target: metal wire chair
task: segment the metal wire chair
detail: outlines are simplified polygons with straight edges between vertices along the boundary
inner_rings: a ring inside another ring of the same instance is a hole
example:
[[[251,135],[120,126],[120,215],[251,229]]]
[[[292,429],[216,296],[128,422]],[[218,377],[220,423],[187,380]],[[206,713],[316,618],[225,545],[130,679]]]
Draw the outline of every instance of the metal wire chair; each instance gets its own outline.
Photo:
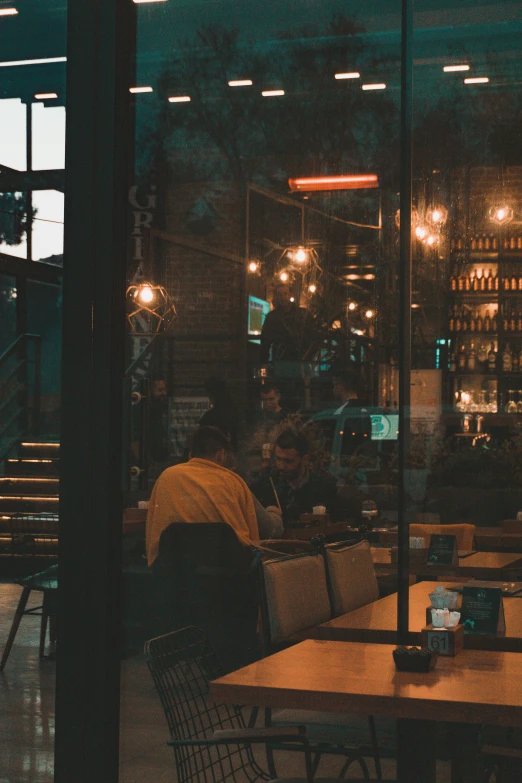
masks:
[[[285,740],[293,745],[300,744],[305,752],[306,780],[312,783],[311,759],[307,741],[298,727],[283,730],[247,728],[239,706],[217,705],[208,702],[210,681],[223,675],[223,668],[207,637],[196,627],[188,627],[148,641],[145,646],[146,659],[163,707],[171,736],[169,743],[173,748],[179,783],[224,783],[229,780],[238,783],[254,783],[271,780],[270,775],[256,762],[251,749],[251,743],[265,743],[275,740],[280,744]]]

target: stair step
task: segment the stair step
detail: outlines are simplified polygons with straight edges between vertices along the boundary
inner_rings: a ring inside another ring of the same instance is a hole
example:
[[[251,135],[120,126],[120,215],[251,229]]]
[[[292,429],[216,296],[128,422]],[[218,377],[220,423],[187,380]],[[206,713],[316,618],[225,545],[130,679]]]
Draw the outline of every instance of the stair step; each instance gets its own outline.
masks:
[[[57,478],[59,475],[59,459],[43,458],[34,458],[18,459],[13,458],[5,460],[5,475],[15,477],[53,477]]]
[[[47,511],[58,511],[59,496],[41,496],[19,495],[15,496],[11,495],[0,495],[0,512],[6,512],[12,514],[23,512],[35,513]]]
[[[19,456],[22,458],[55,458],[59,456],[60,446],[59,442],[44,441],[46,442],[28,441],[20,443],[19,452]]]
[[[23,495],[40,496],[43,494],[48,495],[58,495],[59,489],[59,479],[48,477],[18,477],[9,476],[5,477],[0,477],[0,496],[13,495],[18,496]]]

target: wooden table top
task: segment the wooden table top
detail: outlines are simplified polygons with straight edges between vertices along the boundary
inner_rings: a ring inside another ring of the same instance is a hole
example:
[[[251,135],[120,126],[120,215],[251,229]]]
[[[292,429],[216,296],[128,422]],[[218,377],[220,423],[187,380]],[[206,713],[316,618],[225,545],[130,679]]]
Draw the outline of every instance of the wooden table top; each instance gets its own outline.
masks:
[[[518,572],[522,577],[522,558],[519,553],[497,552],[478,552],[465,558],[459,558],[459,566],[429,565],[414,562],[410,562],[410,572],[418,576],[432,576],[436,575],[449,576],[461,576],[482,579],[502,579],[507,574],[515,576]],[[376,572],[389,571],[391,567],[396,569],[397,565],[391,563],[391,550],[383,547],[372,547],[372,556]]]
[[[475,542],[478,550],[489,551],[492,549],[505,549],[509,551],[522,551],[522,533],[507,533],[503,532],[502,527],[481,527],[477,526],[475,533]],[[396,546],[398,541],[398,533],[396,528],[385,530],[379,530],[378,535],[379,544],[386,546]]]
[[[378,643],[395,643],[397,638],[397,593],[385,597],[351,612],[340,616],[321,625],[313,630],[313,638],[343,641],[362,641]],[[522,652],[522,598],[504,596],[506,631],[504,636],[465,635],[465,645],[466,649],[499,650],[515,652]],[[409,626],[411,634],[411,643],[420,643],[420,631],[426,624],[426,609],[430,604],[428,595],[442,582],[423,581],[410,587],[409,596]],[[452,585],[449,580],[445,586]]]
[[[270,707],[383,715],[390,717],[491,724],[522,727],[522,656],[512,653],[465,650],[453,658],[439,657],[435,670],[425,674],[396,672],[392,656],[393,645],[384,645],[308,640],[225,676],[211,683],[210,696],[216,703],[244,704]]]

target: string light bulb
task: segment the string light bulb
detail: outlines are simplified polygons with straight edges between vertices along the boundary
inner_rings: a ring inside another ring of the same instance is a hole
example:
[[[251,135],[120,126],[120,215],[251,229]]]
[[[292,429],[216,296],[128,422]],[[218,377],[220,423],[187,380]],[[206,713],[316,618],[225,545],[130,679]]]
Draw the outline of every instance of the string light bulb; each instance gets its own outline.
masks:
[[[307,254],[306,250],[302,247],[298,247],[294,255],[294,260],[299,263],[304,263],[307,259]]]
[[[365,315],[367,319],[370,319],[374,317],[374,311],[370,309],[368,309],[367,311],[366,309]]]
[[[282,271],[279,276],[280,280],[283,282],[288,282],[289,278],[289,276],[287,272],[286,271]]]
[[[348,304],[348,308],[350,311],[354,311],[357,307],[356,303],[352,301]]]
[[[251,273],[255,273],[258,271],[259,267],[258,263],[255,261],[251,261],[248,265],[248,271]]]
[[[443,225],[447,222],[448,213],[447,209],[441,205],[436,205],[429,209],[426,214],[426,219],[433,225]]]
[[[417,238],[421,241],[425,239],[428,233],[428,230],[423,226],[417,226],[415,230],[415,234]]]
[[[317,289],[317,287],[315,284],[311,284],[308,289],[311,294],[316,293]]]
[[[501,204],[493,207],[489,211],[488,215],[490,221],[500,226],[506,225],[512,221],[514,216],[513,209],[509,206],[505,204]]]
[[[136,292],[135,296],[138,300],[144,304],[148,304],[152,302],[154,298],[154,293],[150,285],[145,284],[140,286]]]
[[[430,247],[435,245],[436,243],[437,245],[437,237],[433,235],[429,235],[426,240],[426,242]]]

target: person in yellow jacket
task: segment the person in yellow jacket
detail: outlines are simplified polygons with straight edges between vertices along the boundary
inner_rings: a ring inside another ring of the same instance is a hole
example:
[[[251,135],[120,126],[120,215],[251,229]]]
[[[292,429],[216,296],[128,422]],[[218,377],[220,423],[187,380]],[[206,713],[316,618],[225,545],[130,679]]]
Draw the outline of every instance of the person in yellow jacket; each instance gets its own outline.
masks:
[[[262,538],[280,537],[282,530],[281,512],[275,507],[264,508],[253,495],[243,479],[225,466],[230,445],[225,435],[217,427],[200,427],[194,436],[189,461],[167,468],[159,477],[154,486],[149,504],[146,529],[146,550],[149,567],[153,564],[158,554],[160,537],[164,529],[173,523],[227,523],[233,528],[241,542],[247,545],[258,542]]]

